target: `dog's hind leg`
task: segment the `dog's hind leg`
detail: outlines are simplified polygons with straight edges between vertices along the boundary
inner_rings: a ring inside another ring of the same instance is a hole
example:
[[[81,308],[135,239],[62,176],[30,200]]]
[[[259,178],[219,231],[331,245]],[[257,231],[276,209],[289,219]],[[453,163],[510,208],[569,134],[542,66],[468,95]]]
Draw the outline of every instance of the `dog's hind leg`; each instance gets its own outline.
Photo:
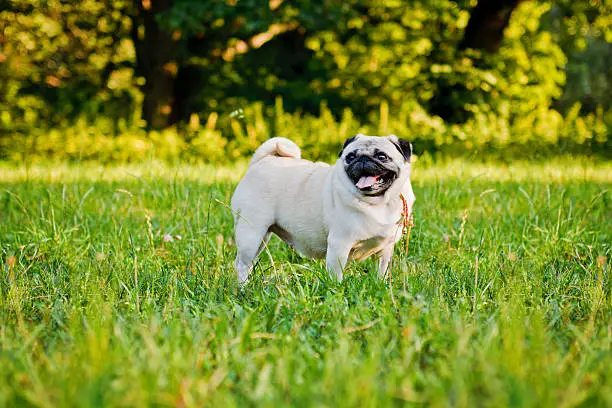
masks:
[[[262,250],[264,249],[269,239],[270,235],[268,231],[269,226],[256,225],[251,225],[247,222],[243,220],[238,220],[235,226],[235,237],[237,250],[237,254],[235,262],[235,266],[238,273],[238,277],[240,284],[245,283],[248,279],[249,274],[253,266],[254,261]]]

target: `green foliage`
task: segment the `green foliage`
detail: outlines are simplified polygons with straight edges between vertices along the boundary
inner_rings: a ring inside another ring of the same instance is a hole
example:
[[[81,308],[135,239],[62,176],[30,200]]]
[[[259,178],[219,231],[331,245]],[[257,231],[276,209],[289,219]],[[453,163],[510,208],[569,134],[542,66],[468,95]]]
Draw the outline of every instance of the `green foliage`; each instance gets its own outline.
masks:
[[[563,0],[558,0],[543,21],[545,26],[554,37],[556,42],[560,44],[568,58],[566,69],[567,73],[567,85],[562,96],[556,105],[564,113],[572,107],[576,102],[580,102],[586,112],[594,112],[601,106],[609,107],[612,103],[610,88],[612,84],[612,72],[609,68],[612,64],[612,1],[608,0],[598,1],[584,1],[580,2]]]
[[[147,133],[140,113],[147,86],[133,42],[146,28],[136,17],[136,3],[126,0],[48,1],[12,0],[0,13],[0,157],[16,159],[42,157],[111,160],[135,160],[154,155],[169,160],[218,161],[225,155],[233,159],[249,153],[264,139],[280,134],[297,139],[313,157],[329,157],[345,137],[357,129],[371,133],[395,132],[414,140],[423,150],[455,152],[463,150],[541,149],[545,152],[609,152],[612,109],[610,69],[610,1],[568,2],[521,2],[513,12],[498,53],[459,47],[474,1],[362,1],[215,1],[175,0],[153,20],[172,38],[172,59],[149,69],[165,71],[173,84],[160,90],[175,92],[165,96],[163,106],[178,123],[162,131]],[[245,112],[242,118],[230,115],[238,111]]]
[[[99,116],[107,117],[119,124],[134,124],[134,109],[140,97],[133,86],[134,76],[133,60],[134,52],[129,36],[130,20],[127,15],[129,2],[114,0],[102,1],[98,0],[70,1],[56,0],[46,1],[14,0],[9,2],[9,7],[0,11],[0,36],[3,45],[0,51],[0,130],[27,133],[40,127],[47,128],[72,126],[77,119],[92,121]]]
[[[374,263],[352,264],[342,285],[328,279],[322,263],[302,259],[277,239],[272,239],[245,290],[238,290],[232,265],[235,250],[231,241],[232,216],[227,207],[232,188],[245,167],[138,165],[107,167],[94,164],[47,166],[0,166],[0,406],[344,406],[348,407],[414,405],[472,407],[557,407],[561,405],[603,407],[612,405],[611,356],[612,287],[610,283],[611,235],[609,224],[612,165],[578,157],[538,164],[525,162],[478,164],[460,160],[433,165],[419,159],[414,165],[415,221],[407,254],[404,241],[397,246],[390,284],[377,280]]]
[[[285,111],[282,99],[277,98],[274,107],[267,107],[261,102],[252,104],[229,115],[220,116],[214,112],[202,119],[194,113],[188,125],[148,132],[143,129],[126,128],[117,133],[112,121],[99,120],[93,126],[82,120],[67,128],[47,130],[43,129],[0,139],[0,150],[8,160],[34,162],[47,160],[136,162],[154,158],[168,162],[186,161],[190,162],[229,163],[251,155],[260,144],[272,135],[288,136],[299,144],[305,157],[316,160],[330,160],[334,158],[345,140],[357,133],[384,135],[394,133],[412,141],[417,155],[421,155],[441,151],[452,154],[473,153],[511,157],[523,157],[526,151],[531,151],[530,157],[576,152],[609,154],[612,143],[608,132],[612,124],[612,110],[605,112],[601,109],[582,116],[579,103],[563,117],[556,111],[541,107],[514,118],[509,112],[500,115],[491,109],[474,109],[472,118],[461,124],[448,124],[438,117],[429,115],[418,103],[406,104],[395,114],[385,102],[364,123],[347,107],[338,119],[326,105],[321,106],[319,115]]]

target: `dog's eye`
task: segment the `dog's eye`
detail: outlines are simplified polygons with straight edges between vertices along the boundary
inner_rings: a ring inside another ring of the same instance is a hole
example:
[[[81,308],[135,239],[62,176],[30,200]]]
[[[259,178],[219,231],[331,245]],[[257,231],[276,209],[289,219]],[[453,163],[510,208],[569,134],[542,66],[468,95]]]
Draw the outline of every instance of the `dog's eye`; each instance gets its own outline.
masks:
[[[353,152],[350,153],[349,152],[345,158],[346,162],[350,162],[354,160],[356,158],[356,154]]]
[[[385,161],[389,158],[388,157],[385,153],[379,152],[378,154],[377,152],[376,158],[381,161]]]

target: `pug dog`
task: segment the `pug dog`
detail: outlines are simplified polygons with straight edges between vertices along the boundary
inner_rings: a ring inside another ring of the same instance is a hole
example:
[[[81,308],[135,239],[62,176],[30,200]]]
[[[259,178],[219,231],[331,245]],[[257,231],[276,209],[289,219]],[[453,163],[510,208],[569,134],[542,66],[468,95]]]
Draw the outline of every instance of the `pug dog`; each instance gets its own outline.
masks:
[[[246,173],[237,186],[231,200],[231,207],[234,215],[235,241],[237,249],[235,264],[240,284],[246,282],[255,260],[274,233],[302,255],[311,258],[325,259],[328,272],[340,282],[343,277],[343,270],[349,260],[363,260],[371,256],[378,256],[378,276],[384,278],[391,260],[395,243],[401,238],[403,224],[410,215],[415,198],[410,180],[412,145],[396,136],[368,136],[359,134],[346,140],[335,165],[301,159],[301,149],[289,139],[278,137],[267,140],[254,153]]]

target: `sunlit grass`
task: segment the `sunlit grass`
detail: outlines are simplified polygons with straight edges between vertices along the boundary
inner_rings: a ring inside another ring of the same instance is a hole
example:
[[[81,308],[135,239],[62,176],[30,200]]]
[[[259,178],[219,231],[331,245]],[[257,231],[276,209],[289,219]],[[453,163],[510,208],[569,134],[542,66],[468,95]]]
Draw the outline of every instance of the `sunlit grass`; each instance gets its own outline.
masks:
[[[407,254],[403,240],[396,250],[392,287],[376,279],[372,262],[351,265],[342,285],[328,279],[322,263],[303,259],[275,238],[260,259],[250,285],[238,291],[233,269],[232,218],[227,206],[233,187],[246,168],[246,161],[233,166],[168,166],[157,162],[109,167],[92,164],[63,164],[28,167],[0,165],[0,406],[215,406],[238,405],[293,406],[386,406],[409,403],[443,406],[612,406],[612,301],[610,277],[612,164],[570,157],[545,162],[477,163],[458,159],[433,163],[421,157],[414,163],[415,221]]]
[[[176,180],[197,181],[209,184],[224,181],[237,182],[247,169],[248,161],[244,160],[230,165],[208,164],[193,165],[187,164],[170,165],[162,161],[117,165],[110,167],[93,162],[77,163],[45,163],[28,166],[16,166],[12,164],[0,163],[0,183],[18,183],[30,181],[40,181],[52,183],[64,183],[82,181],[96,182],[125,181],[144,178],[169,178]],[[582,181],[604,183],[612,183],[612,162],[581,157],[566,156],[553,158],[542,161],[513,160],[508,163],[473,161],[466,159],[450,159],[433,161],[427,157],[413,156],[414,182],[428,182],[451,176],[460,180],[478,179],[488,181],[532,181],[560,183],[570,181]]]

